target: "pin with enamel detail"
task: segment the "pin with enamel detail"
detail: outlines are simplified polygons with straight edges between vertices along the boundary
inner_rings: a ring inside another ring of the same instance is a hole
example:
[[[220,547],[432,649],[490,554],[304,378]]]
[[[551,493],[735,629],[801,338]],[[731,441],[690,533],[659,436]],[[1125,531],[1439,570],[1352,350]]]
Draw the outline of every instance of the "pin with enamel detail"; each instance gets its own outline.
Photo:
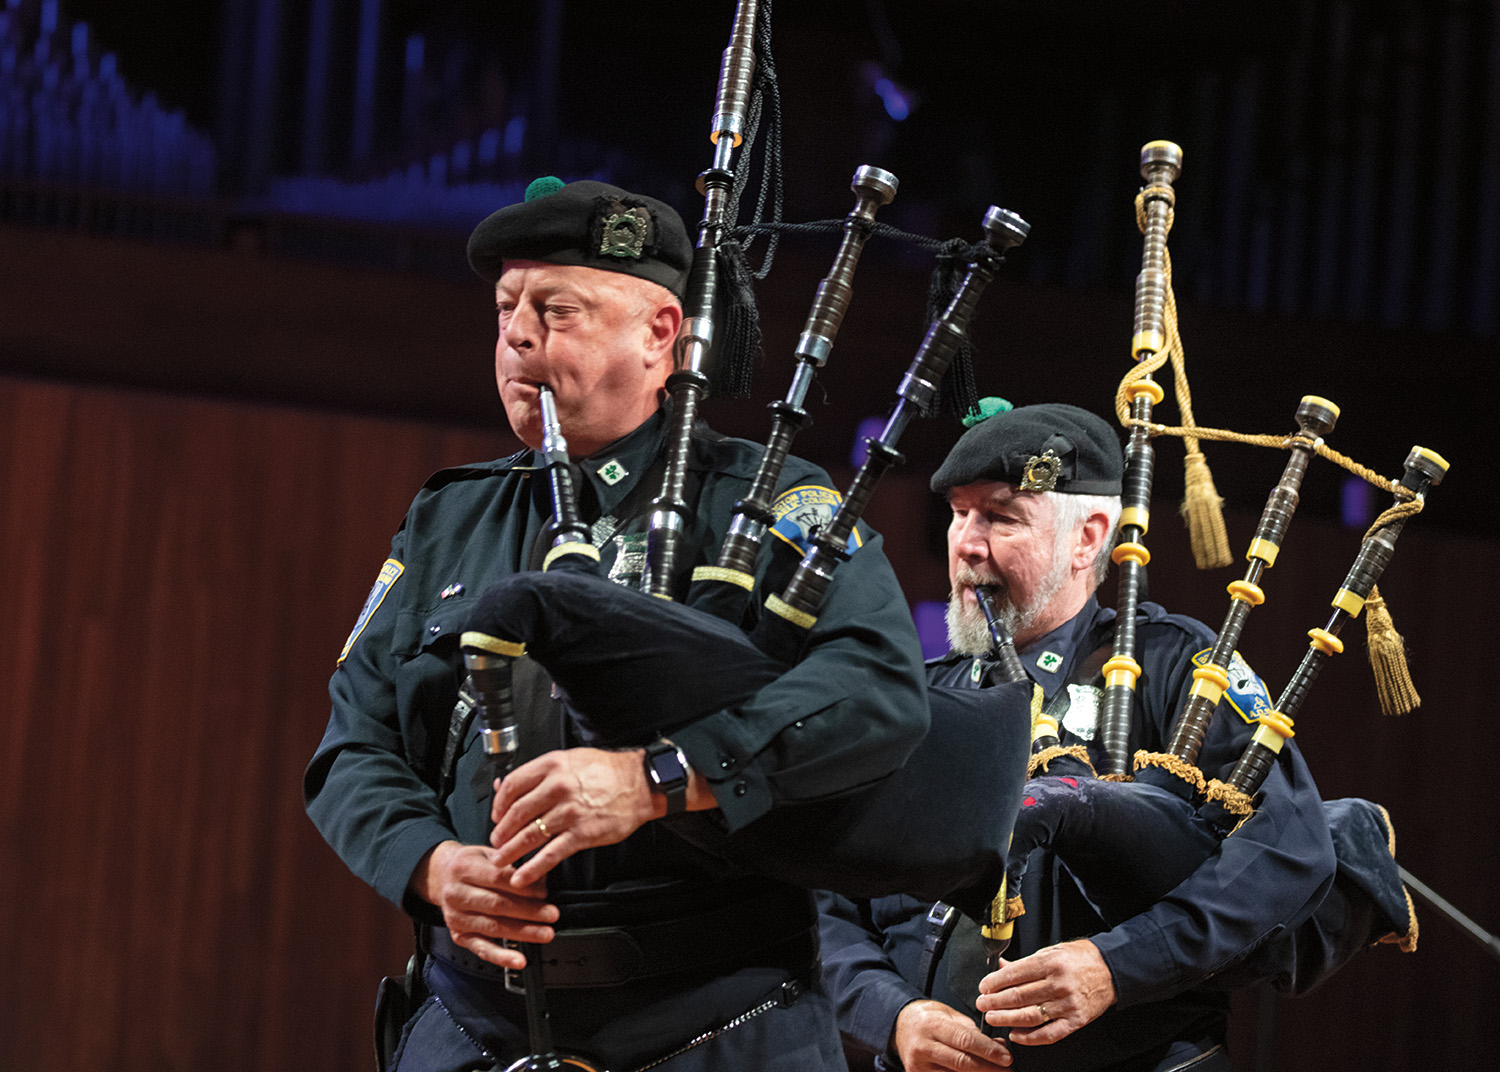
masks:
[[[608,573],[609,581],[629,587],[637,587],[645,568],[647,549],[647,535],[643,533],[627,533],[616,536],[613,541],[615,548],[615,556]]]
[[[443,588],[440,594],[440,598],[445,600],[462,594],[466,587],[461,583],[456,582]]]
[[[598,468],[596,472],[605,483],[611,486],[615,485],[629,475],[629,471],[616,459],[611,459]]]
[[[1257,723],[1263,715],[1273,710],[1273,706],[1265,683],[1249,666],[1239,652],[1234,651],[1227,669],[1228,684],[1222,698],[1248,723]],[[1212,649],[1204,649],[1193,656],[1192,661],[1197,667],[1209,664]]]
[[[388,559],[383,565],[372,588],[369,593],[355,624],[340,653],[337,663],[341,664],[347,657],[355,643],[368,624],[370,619],[400,575],[404,572],[404,565],[395,559]]]
[[[1037,658],[1036,665],[1043,671],[1049,673],[1054,673],[1060,668],[1063,662],[1063,658],[1059,653],[1048,651],[1043,653]]]
[[[978,683],[981,679],[983,672],[981,660],[976,657],[972,663],[970,674],[971,682]]]
[[[1055,489],[1061,470],[1061,460],[1055,451],[1049,448],[1039,455],[1033,455],[1028,459],[1019,490],[1033,492],[1047,492]]]

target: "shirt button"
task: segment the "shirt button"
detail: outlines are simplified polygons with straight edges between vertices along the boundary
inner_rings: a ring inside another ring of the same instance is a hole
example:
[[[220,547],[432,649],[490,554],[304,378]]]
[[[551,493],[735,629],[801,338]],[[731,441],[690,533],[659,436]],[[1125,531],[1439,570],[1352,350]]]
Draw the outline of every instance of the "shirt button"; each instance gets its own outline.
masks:
[[[743,780],[736,783],[734,787],[734,794],[738,797],[743,797],[748,791],[748,784]]]
[[[720,763],[722,769],[727,770],[731,769],[734,765],[734,761],[732,756],[726,754],[721,756]]]
[[[434,625],[429,628],[429,632],[433,635],[438,635],[441,631],[441,625]]]

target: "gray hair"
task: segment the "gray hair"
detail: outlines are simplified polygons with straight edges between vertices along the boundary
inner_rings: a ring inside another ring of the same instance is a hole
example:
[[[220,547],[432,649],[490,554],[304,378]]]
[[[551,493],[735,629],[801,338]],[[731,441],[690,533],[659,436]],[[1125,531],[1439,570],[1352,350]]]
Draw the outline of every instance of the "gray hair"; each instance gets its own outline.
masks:
[[[1108,517],[1109,531],[1105,541],[1093,563],[1092,589],[1097,589],[1106,579],[1111,562],[1111,552],[1115,544],[1122,505],[1121,496],[1069,494],[1048,491],[1046,495],[1054,505],[1053,526],[1054,539],[1078,527],[1093,513],[1103,513]]]

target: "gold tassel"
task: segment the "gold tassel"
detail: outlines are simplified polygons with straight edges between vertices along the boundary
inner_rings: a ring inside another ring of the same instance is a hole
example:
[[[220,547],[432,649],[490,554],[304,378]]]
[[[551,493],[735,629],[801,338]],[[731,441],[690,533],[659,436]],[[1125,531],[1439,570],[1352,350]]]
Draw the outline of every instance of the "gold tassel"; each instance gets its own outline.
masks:
[[[1192,450],[1185,456],[1185,497],[1180,510],[1188,526],[1192,552],[1198,569],[1203,570],[1229,566],[1233,560],[1222,511],[1223,498],[1217,493],[1206,459],[1200,450]]]
[[[1404,652],[1404,640],[1397,631],[1377,587],[1372,587],[1365,604],[1369,656],[1374,674],[1378,697],[1382,711],[1388,715],[1402,715],[1414,710],[1420,703],[1420,698],[1411,679]]]

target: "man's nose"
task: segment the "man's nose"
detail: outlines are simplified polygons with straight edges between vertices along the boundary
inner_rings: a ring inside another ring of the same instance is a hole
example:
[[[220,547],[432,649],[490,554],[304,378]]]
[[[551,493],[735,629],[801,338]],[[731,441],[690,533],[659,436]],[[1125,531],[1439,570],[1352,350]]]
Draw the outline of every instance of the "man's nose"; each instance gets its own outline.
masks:
[[[950,545],[957,556],[971,561],[984,558],[989,550],[984,536],[982,523],[971,516],[964,518],[955,518],[950,527]]]
[[[513,311],[501,334],[507,346],[518,351],[531,348],[537,343],[539,332],[539,320],[530,310],[518,305]]]

